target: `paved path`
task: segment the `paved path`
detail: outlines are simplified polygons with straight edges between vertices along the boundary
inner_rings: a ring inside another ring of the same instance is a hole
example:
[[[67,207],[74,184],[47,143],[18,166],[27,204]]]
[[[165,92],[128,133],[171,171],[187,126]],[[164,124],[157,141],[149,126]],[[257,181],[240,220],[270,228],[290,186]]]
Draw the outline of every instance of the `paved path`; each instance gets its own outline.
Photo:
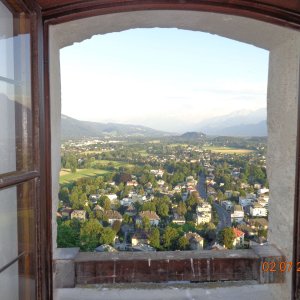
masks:
[[[206,199],[207,199],[206,186],[206,178],[204,174],[200,174],[200,175],[198,179],[197,189],[201,198]]]
[[[217,233],[225,227],[230,227],[231,225],[231,221],[230,214],[220,205],[216,203],[213,203],[213,205],[215,209],[217,212],[219,218],[219,222],[217,228]]]

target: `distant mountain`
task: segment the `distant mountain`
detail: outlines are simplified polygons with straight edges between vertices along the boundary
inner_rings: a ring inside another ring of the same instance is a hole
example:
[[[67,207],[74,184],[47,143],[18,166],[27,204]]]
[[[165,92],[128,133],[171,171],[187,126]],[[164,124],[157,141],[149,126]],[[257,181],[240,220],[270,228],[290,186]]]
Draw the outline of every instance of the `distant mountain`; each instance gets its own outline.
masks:
[[[199,139],[203,139],[207,136],[204,133],[200,132],[187,132],[179,136],[179,138],[186,139],[192,139],[194,140]]]
[[[205,133],[209,135],[234,136],[267,136],[267,132],[266,115],[267,115],[266,108],[263,108],[258,110],[252,111],[247,110],[237,111],[227,115],[212,118],[199,123],[195,127],[196,130],[200,130]]]
[[[96,122],[82,121],[69,117],[65,115],[62,115],[61,120],[61,133],[62,139],[74,138],[95,137],[101,137],[99,138],[108,137],[157,137],[168,136],[172,134],[165,132],[146,127],[145,126],[124,124],[114,123],[100,123]]]
[[[265,120],[255,124],[243,124],[221,128],[214,128],[208,129],[206,130],[206,134],[213,135],[222,136],[226,136],[247,137],[252,137],[257,136],[255,137],[267,136],[267,124],[266,120]]]

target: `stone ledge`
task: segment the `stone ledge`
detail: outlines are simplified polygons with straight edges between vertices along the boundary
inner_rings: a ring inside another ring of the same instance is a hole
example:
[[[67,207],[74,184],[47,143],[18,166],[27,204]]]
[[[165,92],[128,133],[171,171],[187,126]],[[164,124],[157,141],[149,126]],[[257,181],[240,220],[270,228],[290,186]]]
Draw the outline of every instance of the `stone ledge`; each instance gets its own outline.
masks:
[[[75,258],[78,254],[79,250],[79,248],[60,248],[55,250],[55,252],[53,256],[54,264],[53,263],[54,277],[54,284],[55,288],[71,288],[75,287],[76,282],[75,279]]]
[[[279,283],[284,282],[285,278],[284,273],[278,272],[263,272],[261,266],[264,261],[274,261],[278,262],[286,260],[275,246],[270,245],[266,246],[256,246],[252,249],[246,250],[204,251],[197,252],[193,251],[160,252],[142,253],[118,252],[120,253],[79,253],[75,258],[75,284],[133,283],[144,282],[183,282],[181,281],[196,282],[235,281],[255,280],[258,283]]]

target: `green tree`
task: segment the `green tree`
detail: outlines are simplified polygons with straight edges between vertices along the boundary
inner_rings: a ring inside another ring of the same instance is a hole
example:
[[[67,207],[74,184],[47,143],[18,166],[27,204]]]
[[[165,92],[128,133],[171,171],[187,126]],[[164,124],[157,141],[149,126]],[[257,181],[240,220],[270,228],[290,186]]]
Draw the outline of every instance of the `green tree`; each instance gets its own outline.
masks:
[[[80,243],[80,239],[79,235],[80,231],[80,224],[78,220],[74,219],[75,220],[69,220],[65,222],[58,222],[57,233],[57,245],[59,248],[74,247],[79,247]]]
[[[149,235],[150,246],[154,247],[155,249],[159,249],[160,247],[160,233],[158,228],[154,228],[151,232],[150,237]]]
[[[66,187],[62,187],[60,190],[59,195],[59,199],[63,201],[65,203],[69,203],[69,198],[70,194],[69,193],[69,189]]]
[[[178,245],[179,249],[184,250],[188,250],[189,248],[189,243],[188,239],[184,236],[183,236],[181,237],[180,237],[178,241]]]
[[[108,197],[106,196],[101,196],[99,200],[100,204],[104,209],[105,210],[110,210],[111,207],[111,203]]]
[[[225,227],[224,229],[220,231],[219,235],[219,239],[220,243],[224,245],[227,249],[232,249],[233,247],[233,242],[235,238],[235,234],[234,233],[233,228],[229,227]]]
[[[258,237],[262,237],[267,238],[267,233],[269,232],[265,229],[262,229],[258,230]]]
[[[168,217],[169,213],[169,207],[167,203],[160,203],[162,204],[158,205],[157,210],[158,215],[161,217]]]
[[[142,211],[151,211],[155,212],[156,210],[156,204],[152,201],[148,202],[146,202],[142,204]]]
[[[99,245],[99,241],[103,228],[102,226],[97,219],[91,219],[89,220],[84,222],[81,228],[80,233],[80,246],[81,250],[88,251],[94,251],[97,246]]]
[[[113,223],[112,228],[115,232],[116,234],[120,231],[121,227],[121,222],[118,220],[117,220]]]
[[[115,235],[116,237],[116,232],[112,229],[109,227],[107,227],[103,229],[101,234],[100,241],[101,244],[107,244],[112,245],[114,243]]]
[[[150,221],[148,217],[144,216],[142,219],[142,228],[146,231],[148,231],[149,230],[151,226]]]
[[[169,226],[167,226],[163,235],[163,245],[165,249],[170,250],[175,250],[176,248],[176,242],[179,236],[178,230]]]
[[[176,210],[178,214],[178,215],[183,216],[187,213],[187,209],[185,204],[184,202],[180,202],[178,205],[178,206]]]

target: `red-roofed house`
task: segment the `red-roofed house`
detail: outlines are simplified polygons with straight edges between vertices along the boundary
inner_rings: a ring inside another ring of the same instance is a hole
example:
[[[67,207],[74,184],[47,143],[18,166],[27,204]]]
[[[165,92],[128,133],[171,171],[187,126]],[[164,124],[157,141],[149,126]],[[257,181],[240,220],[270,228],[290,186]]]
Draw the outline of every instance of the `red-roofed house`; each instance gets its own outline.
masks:
[[[244,245],[244,237],[245,233],[242,231],[236,228],[233,228],[233,231],[235,235],[235,238],[233,242],[233,245],[235,248],[240,247]]]

